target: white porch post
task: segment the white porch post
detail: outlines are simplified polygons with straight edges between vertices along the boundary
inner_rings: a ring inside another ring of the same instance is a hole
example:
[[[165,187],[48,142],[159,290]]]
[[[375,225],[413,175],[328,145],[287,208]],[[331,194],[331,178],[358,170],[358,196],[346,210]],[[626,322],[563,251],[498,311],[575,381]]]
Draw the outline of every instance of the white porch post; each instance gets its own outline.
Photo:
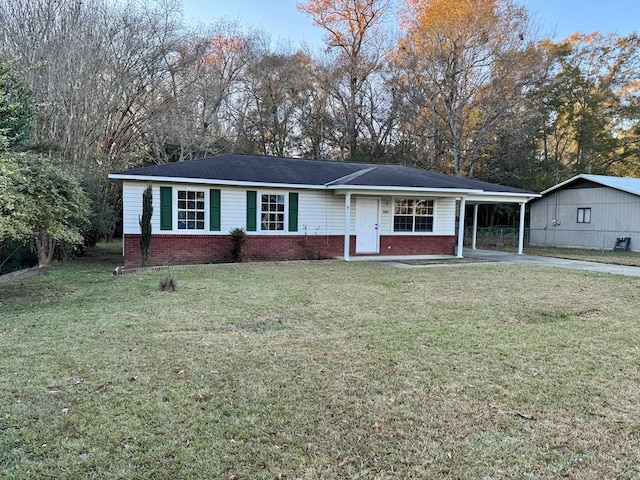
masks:
[[[345,223],[344,246],[344,260],[347,261],[351,258],[349,256],[350,248],[350,229],[351,207],[351,193],[345,193]]]
[[[464,228],[465,213],[466,205],[466,198],[462,197],[460,200],[459,223],[458,230],[458,234],[457,257],[462,259],[463,255]]]
[[[474,204],[473,219],[473,223],[472,244],[472,249],[476,250],[477,238],[477,232],[478,210],[478,203]]]
[[[521,255],[523,254],[524,235],[525,215],[525,208],[526,202],[522,202],[520,205],[520,214],[519,231],[518,254]]]

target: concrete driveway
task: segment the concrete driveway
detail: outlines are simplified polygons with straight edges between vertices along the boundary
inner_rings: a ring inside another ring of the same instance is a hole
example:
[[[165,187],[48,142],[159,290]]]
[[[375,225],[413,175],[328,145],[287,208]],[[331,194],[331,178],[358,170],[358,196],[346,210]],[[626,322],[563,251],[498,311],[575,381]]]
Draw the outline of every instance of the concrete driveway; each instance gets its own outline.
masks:
[[[518,254],[499,251],[475,249],[464,249],[463,256],[467,259],[478,259],[480,264],[485,265],[511,263],[509,264],[533,264],[590,271],[595,272],[622,275],[640,277],[640,267],[616,265],[612,264],[547,257],[531,255],[516,255]],[[422,265],[412,265],[396,263],[395,266],[409,268],[414,267],[437,266],[441,266],[438,264]],[[471,262],[469,263],[448,263],[447,266],[456,267],[462,267],[475,264]]]

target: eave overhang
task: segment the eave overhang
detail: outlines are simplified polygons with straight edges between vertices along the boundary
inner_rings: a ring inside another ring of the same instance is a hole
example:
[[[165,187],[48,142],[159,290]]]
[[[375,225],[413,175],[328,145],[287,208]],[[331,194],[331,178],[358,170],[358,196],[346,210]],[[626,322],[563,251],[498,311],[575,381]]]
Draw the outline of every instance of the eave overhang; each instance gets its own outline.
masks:
[[[109,179],[121,184],[125,181],[153,183],[175,183],[197,185],[226,186],[246,187],[260,189],[291,189],[324,190],[330,191],[337,195],[343,195],[350,194],[400,196],[407,195],[446,198],[465,198],[468,203],[522,203],[541,196],[540,194],[508,192],[491,192],[475,189],[439,188],[392,186],[348,185],[331,183],[324,185],[277,183],[198,178],[132,175],[120,173],[113,173],[108,175]]]
[[[167,183],[180,183],[204,185],[231,186],[240,186],[256,188],[276,188],[299,189],[323,189],[325,186],[301,184],[274,183],[228,180],[182,177],[150,176],[133,175],[119,174],[109,174],[108,178],[122,184],[123,181]]]

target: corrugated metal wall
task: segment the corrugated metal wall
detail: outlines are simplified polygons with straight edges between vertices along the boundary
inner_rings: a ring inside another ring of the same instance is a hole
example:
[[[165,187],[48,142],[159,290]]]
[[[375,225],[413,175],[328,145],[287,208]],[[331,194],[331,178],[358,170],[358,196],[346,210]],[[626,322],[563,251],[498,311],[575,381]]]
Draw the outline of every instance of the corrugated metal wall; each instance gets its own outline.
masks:
[[[531,204],[529,245],[538,246],[557,246],[611,249],[614,245],[617,237],[631,237],[631,249],[640,251],[640,197],[607,187],[597,188],[570,188],[553,192]],[[578,208],[590,208],[590,223],[578,223]]]

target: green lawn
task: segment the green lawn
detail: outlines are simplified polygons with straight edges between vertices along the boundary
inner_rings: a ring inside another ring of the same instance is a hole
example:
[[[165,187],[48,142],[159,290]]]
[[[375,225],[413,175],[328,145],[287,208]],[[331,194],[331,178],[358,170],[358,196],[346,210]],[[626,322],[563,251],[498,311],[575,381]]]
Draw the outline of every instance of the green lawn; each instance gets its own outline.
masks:
[[[177,270],[178,292],[159,292],[158,283],[166,271],[113,276],[111,264],[81,261],[51,268],[44,273],[0,286],[0,478],[214,479],[439,479],[560,478],[591,479],[640,477],[640,366],[639,279],[527,265],[475,266],[452,269],[398,269],[386,264],[332,261],[217,265]]]

